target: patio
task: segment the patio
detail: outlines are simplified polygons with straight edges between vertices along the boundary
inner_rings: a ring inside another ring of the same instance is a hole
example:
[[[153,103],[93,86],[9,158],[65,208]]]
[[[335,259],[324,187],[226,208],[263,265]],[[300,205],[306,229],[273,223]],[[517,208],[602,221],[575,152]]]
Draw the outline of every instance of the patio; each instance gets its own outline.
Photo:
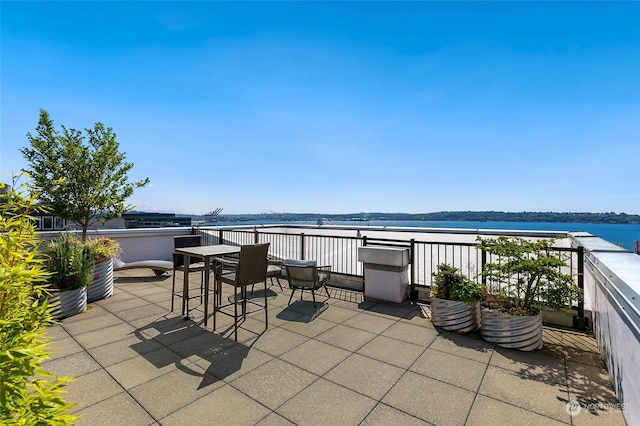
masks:
[[[166,425],[199,424],[277,425],[444,424],[456,425],[495,424],[626,424],[592,335],[570,330],[545,328],[545,348],[532,354],[503,349],[483,341],[478,334],[462,335],[435,329],[428,318],[428,305],[396,304],[363,300],[361,293],[331,288],[327,309],[314,309],[309,297],[287,306],[290,290],[272,286],[269,290],[269,327],[264,334],[264,312],[252,314],[239,332],[239,343],[234,342],[231,333],[219,334],[233,322],[220,314],[217,332],[211,333],[211,319],[206,328],[202,325],[202,306],[197,306],[193,321],[184,321],[177,310],[169,313],[171,276],[155,278],[149,270],[116,272],[116,289],[113,297],[91,304],[87,312],[64,320],[49,330],[56,352],[44,367],[58,374],[77,378],[67,386],[67,400],[78,402],[75,411],[82,414],[78,424]],[[568,401],[580,403],[571,416],[567,407]]]

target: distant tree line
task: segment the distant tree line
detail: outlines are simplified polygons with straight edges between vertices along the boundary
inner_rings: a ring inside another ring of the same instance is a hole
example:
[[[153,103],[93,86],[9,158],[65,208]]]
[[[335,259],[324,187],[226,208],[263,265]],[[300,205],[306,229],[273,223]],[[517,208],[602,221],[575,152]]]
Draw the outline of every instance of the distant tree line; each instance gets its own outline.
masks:
[[[287,213],[252,215],[230,215],[217,217],[219,221],[239,221],[265,219],[284,221],[315,221],[319,219],[342,221],[390,220],[399,221],[458,221],[481,222],[540,222],[563,223],[592,223],[615,224],[640,224],[640,215],[621,213],[547,212],[511,212],[489,211],[445,211],[441,212],[415,214],[403,213],[361,213],[339,214],[303,213]]]
[[[588,213],[566,212],[512,212],[480,211],[476,212],[470,211],[460,211],[456,212],[441,212],[413,215],[417,220],[440,221],[480,221],[503,222],[553,222],[576,223],[596,223],[619,224],[640,224],[640,215],[631,215],[623,213],[618,214],[613,212],[607,213]]]

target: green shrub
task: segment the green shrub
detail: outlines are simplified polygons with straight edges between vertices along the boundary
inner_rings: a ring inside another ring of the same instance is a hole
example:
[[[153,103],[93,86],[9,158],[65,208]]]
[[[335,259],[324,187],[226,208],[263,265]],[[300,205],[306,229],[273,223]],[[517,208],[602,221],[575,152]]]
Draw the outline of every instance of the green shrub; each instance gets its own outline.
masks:
[[[433,295],[438,298],[452,301],[473,302],[478,302],[483,298],[482,286],[459,273],[457,268],[447,264],[441,264],[437,266],[437,272],[433,273],[435,287],[433,290]]]
[[[93,255],[95,263],[98,263],[111,258],[119,256],[120,250],[119,244],[115,241],[109,238],[103,237],[98,238],[91,238],[86,240],[86,245],[91,251]]]
[[[582,300],[582,293],[571,275],[563,272],[568,270],[567,255],[553,249],[554,239],[529,240],[524,238],[501,236],[497,238],[484,239],[478,236],[478,248],[492,255],[491,260],[485,264],[482,274],[488,281],[494,303],[493,307],[514,315],[535,315],[539,313],[542,306],[560,310],[570,305],[572,301]]]
[[[4,184],[0,184],[0,189],[3,194],[0,204],[0,424],[38,425],[72,425],[77,417],[68,413],[72,406],[62,398],[64,384],[70,380],[47,372],[42,366],[42,362],[47,359],[49,352],[45,329],[52,322],[50,310],[46,302],[40,302],[47,291],[48,276],[43,267],[43,262],[36,254],[38,246],[33,221],[29,214],[34,198],[25,187],[11,191]]]
[[[46,261],[46,267],[50,274],[49,281],[54,289],[65,290],[76,289],[85,287],[91,283],[93,279],[94,254],[90,246],[82,242],[72,234],[66,233],[61,233],[60,237],[55,241],[49,242],[44,248],[44,253]]]

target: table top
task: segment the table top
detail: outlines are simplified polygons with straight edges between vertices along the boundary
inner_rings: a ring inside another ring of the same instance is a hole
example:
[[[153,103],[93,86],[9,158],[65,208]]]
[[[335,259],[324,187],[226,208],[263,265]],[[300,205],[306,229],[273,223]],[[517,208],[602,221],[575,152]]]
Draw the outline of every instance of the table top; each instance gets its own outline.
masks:
[[[214,256],[218,256],[228,254],[239,253],[241,249],[239,246],[235,246],[222,244],[218,244],[216,245],[211,245],[177,248],[174,251],[174,253],[179,254],[187,254],[191,256],[206,257]]]

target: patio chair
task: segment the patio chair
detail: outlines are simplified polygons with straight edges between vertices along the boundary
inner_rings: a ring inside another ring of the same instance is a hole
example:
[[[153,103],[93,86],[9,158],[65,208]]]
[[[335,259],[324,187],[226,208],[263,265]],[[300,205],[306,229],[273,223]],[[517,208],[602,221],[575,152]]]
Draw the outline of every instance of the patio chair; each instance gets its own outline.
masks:
[[[282,276],[282,261],[280,260],[269,259],[268,261],[267,276],[270,280],[272,286],[274,277],[275,278],[280,289],[280,290],[284,290],[280,282],[279,277]]]
[[[282,285],[279,279],[283,273],[282,264],[282,260],[279,260],[268,258],[267,276],[270,280],[270,284],[269,287],[273,286],[274,282],[273,281],[274,277],[281,291],[283,289]],[[253,294],[253,286],[252,284],[251,294]]]
[[[175,287],[176,271],[180,271],[184,272],[185,268],[184,256],[179,254],[173,253],[173,273],[172,286],[171,309],[173,313],[174,307],[174,298],[178,297],[184,298],[188,296],[183,294],[182,290],[176,291]],[[196,247],[201,245],[201,237],[197,235],[189,235],[185,236],[174,236],[174,248]],[[204,262],[200,261],[196,258],[190,258],[189,267],[190,272],[201,272],[200,295],[189,297],[189,299],[193,298],[200,297],[202,303],[204,280],[204,275],[205,267]]]
[[[331,271],[331,266],[316,266],[316,261],[303,261],[290,259],[285,261],[283,265],[285,269],[289,285],[292,290],[288,305],[290,304],[296,289],[301,291],[300,301],[303,298],[304,290],[311,290],[314,306],[316,308],[315,290],[324,288],[328,298],[331,298],[325,285],[330,281]]]
[[[284,290],[280,282],[280,278],[282,275],[282,260],[273,260],[269,259],[267,269],[267,278],[269,278],[269,289],[273,284],[273,279],[275,278],[277,283],[280,290]],[[253,284],[251,287],[251,294],[253,294]]]
[[[241,246],[241,250],[237,261],[222,258],[216,259],[215,269],[216,273],[215,291],[218,295],[222,293],[221,284],[228,284],[233,286],[233,293],[228,299],[229,303],[223,305],[221,298],[214,297],[213,316],[213,330],[216,331],[216,318],[218,312],[234,318],[234,338],[237,342],[239,318],[246,319],[246,314],[265,309],[265,329],[268,328],[267,285],[267,276],[268,260],[267,255],[270,243],[263,244],[245,245]],[[264,283],[264,302],[261,303],[247,297],[247,287],[255,284]],[[255,305],[256,309],[247,312],[247,304]],[[233,306],[233,312],[226,308]],[[241,314],[237,311],[241,304]]]

